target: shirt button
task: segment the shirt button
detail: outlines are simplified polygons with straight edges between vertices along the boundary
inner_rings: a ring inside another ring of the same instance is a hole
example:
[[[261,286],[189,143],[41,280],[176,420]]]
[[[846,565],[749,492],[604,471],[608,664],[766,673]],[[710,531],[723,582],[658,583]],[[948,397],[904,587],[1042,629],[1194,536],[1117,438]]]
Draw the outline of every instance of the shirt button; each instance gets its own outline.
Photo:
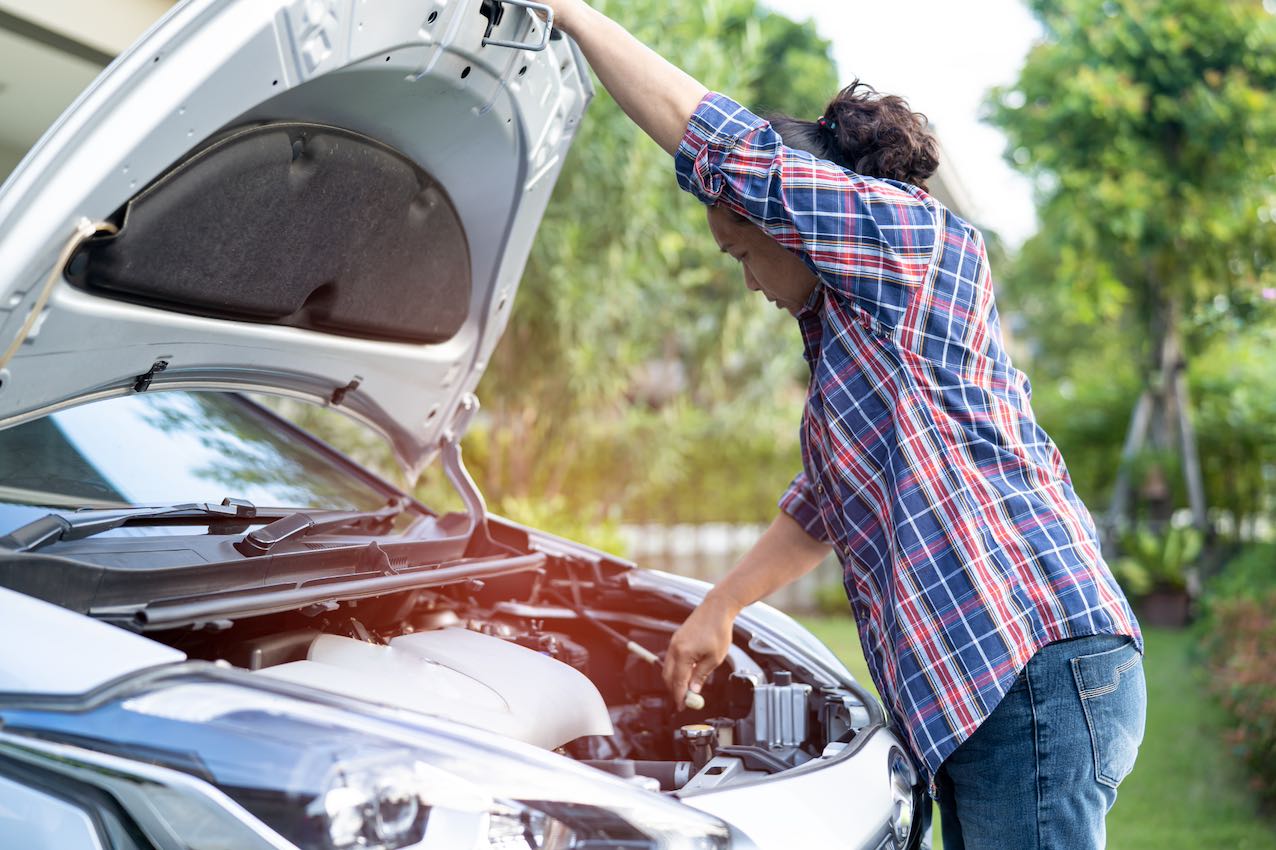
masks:
[[[818,483],[816,487],[817,493],[822,494],[824,493],[824,488],[822,483]]]

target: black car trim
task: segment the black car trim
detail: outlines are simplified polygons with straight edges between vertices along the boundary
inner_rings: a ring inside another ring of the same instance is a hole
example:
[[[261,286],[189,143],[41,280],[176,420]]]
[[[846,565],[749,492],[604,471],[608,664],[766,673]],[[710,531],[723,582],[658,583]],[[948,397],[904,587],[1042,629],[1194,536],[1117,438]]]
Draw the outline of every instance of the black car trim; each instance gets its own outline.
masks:
[[[355,592],[353,598],[406,588],[430,586],[474,574],[494,575],[541,568],[546,560],[545,554],[502,554],[473,558],[464,557],[468,534],[430,539],[374,539],[356,544],[244,558],[172,566],[130,567],[94,563],[46,553],[0,553],[0,586],[40,599],[77,613],[95,616],[132,628],[151,627],[134,617],[138,611],[192,603],[195,599],[210,600],[208,609],[223,617],[248,595],[271,596],[282,591],[294,599],[320,594],[314,587],[322,581],[326,598],[345,598],[346,592]],[[366,586],[377,588],[368,594],[351,590]]]
[[[355,579],[317,579],[295,588],[282,587],[249,593],[205,594],[200,600],[175,602],[167,600],[136,607],[131,613],[131,624],[143,631],[173,628],[224,619],[231,619],[285,612],[319,603],[366,598],[399,591],[447,584],[465,578],[493,577],[541,569],[547,563],[544,555],[535,554],[431,566],[373,578]],[[91,616],[118,622],[127,611],[117,609],[93,609],[88,612]]]

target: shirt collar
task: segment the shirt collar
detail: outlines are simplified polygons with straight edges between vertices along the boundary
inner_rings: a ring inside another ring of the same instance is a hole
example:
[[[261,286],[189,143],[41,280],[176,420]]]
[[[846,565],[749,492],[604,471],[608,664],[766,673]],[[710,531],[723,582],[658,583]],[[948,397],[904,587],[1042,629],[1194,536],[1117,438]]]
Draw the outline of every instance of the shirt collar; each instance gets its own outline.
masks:
[[[822,303],[824,295],[824,289],[823,280],[817,277],[817,282],[805,302],[795,315],[800,320],[805,316],[818,312],[818,310]]]

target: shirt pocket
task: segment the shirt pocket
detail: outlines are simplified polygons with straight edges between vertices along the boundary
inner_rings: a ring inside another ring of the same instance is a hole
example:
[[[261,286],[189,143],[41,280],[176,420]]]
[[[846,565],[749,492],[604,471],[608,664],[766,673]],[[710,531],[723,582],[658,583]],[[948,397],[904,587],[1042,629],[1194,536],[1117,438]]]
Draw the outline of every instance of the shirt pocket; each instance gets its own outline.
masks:
[[[1070,661],[1089,732],[1093,753],[1095,778],[1100,783],[1115,789],[1133,768],[1144,733],[1145,724],[1146,692],[1141,655],[1130,640],[1121,646],[1093,654],[1077,656]]]

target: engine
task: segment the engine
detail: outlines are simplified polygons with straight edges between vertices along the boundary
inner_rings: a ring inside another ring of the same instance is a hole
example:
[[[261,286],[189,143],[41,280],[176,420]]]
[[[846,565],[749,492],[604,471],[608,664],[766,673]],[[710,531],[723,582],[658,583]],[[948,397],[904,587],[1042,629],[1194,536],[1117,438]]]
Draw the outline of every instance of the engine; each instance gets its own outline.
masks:
[[[705,790],[771,775],[841,751],[870,720],[868,709],[854,692],[826,683],[803,681],[774,654],[752,654],[740,635],[701,691],[706,704],[698,710],[674,704],[662,680],[660,664],[670,638],[687,613],[658,598],[637,599],[602,580],[581,587],[574,577],[561,581],[561,593],[542,574],[531,588],[487,586],[477,581],[372,600],[335,604],[233,629],[216,637],[187,632],[168,641],[195,657],[220,658],[263,675],[455,720],[561,753],[652,790],[679,792]]]

